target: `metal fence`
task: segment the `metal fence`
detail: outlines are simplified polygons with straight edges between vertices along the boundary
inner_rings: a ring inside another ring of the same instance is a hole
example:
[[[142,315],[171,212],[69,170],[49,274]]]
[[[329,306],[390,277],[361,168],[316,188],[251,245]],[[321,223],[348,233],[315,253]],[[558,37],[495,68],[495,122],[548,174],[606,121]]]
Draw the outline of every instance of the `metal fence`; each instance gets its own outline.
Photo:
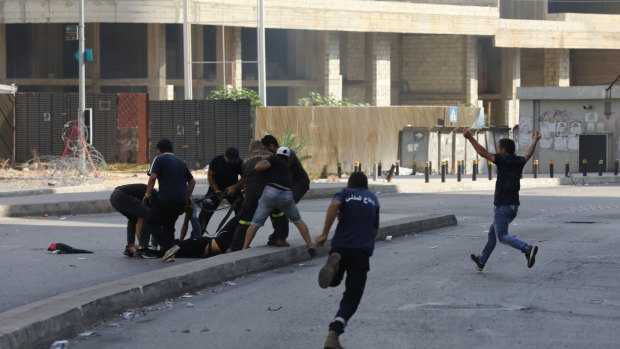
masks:
[[[126,161],[127,158],[118,152],[127,152],[127,143],[134,144],[137,149],[140,142],[121,142],[119,132],[131,127],[138,130],[128,138],[138,138],[141,133],[149,135],[148,151],[143,154],[149,154],[149,158],[140,161],[150,161],[155,155],[154,145],[161,138],[169,138],[173,143],[175,153],[184,159],[191,169],[204,168],[214,156],[221,154],[229,147],[237,147],[243,156],[247,151],[247,146],[253,135],[250,101],[209,101],[201,100],[179,101],[148,101],[148,127],[137,120],[142,118],[140,110],[135,111],[135,103],[118,103],[119,96],[115,94],[86,94],[86,108],[93,108],[93,147],[101,153],[107,162]],[[15,162],[23,163],[37,156],[62,154],[66,143],[62,137],[65,124],[77,119],[78,95],[74,93],[17,93],[15,104],[15,146],[14,150]],[[0,134],[12,134],[13,123],[0,126]],[[126,104],[131,110],[119,110],[119,104],[123,109]],[[6,146],[6,153],[11,153],[12,146]]]
[[[214,156],[224,153],[227,147],[236,147],[242,156],[246,154],[249,142],[253,134],[250,105],[249,101],[192,101],[149,101],[149,136],[150,144],[149,148],[151,160],[155,155],[155,145],[160,138],[167,138],[172,141],[175,154],[183,158],[191,169],[204,168]]]

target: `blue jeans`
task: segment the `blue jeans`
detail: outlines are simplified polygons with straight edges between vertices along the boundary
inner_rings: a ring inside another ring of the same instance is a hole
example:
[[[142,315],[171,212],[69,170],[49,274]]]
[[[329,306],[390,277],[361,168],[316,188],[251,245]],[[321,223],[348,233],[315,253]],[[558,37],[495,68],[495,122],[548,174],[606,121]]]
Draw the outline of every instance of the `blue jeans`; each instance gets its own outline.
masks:
[[[259,200],[257,209],[252,220],[252,224],[258,226],[263,226],[266,220],[275,209],[282,211],[290,221],[294,224],[298,223],[302,220],[293,198],[293,191],[277,189],[270,186],[266,186]]]
[[[493,225],[490,227],[488,235],[488,240],[483,250],[482,254],[478,257],[480,263],[485,264],[496,246],[497,238],[500,242],[526,253],[530,245],[508,234],[508,226],[510,222],[512,222],[517,215],[518,209],[518,205],[506,205],[504,206],[495,206]]]
[[[192,199],[193,212],[190,221],[192,227],[191,238],[193,239],[197,239],[203,236],[203,231],[202,231],[199,219],[198,212],[198,208],[195,202]]]

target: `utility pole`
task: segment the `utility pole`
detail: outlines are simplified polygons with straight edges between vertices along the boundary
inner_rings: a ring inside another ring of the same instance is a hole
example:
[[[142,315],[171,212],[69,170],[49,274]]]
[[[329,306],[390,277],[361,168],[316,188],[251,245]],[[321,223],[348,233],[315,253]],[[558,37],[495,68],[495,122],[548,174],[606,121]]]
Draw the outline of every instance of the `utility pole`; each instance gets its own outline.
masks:
[[[184,61],[184,94],[186,100],[192,100],[192,68],[191,45],[191,25],[189,22],[189,0],[184,0],[184,18],[183,27]]]
[[[258,23],[257,30],[257,35],[258,51],[257,55],[258,67],[258,82],[260,102],[262,106],[267,106],[266,78],[266,70],[265,68],[266,64],[265,53],[265,36],[264,13],[264,0],[257,0]]]
[[[80,144],[80,138],[84,139],[85,133],[84,115],[85,107],[85,61],[84,57],[85,47],[85,37],[84,14],[84,0],[79,0],[79,22],[78,29],[79,51],[79,97],[78,122],[78,127],[79,135],[77,145],[81,145],[78,151],[80,159],[84,162],[85,158],[85,150],[86,144]],[[80,172],[85,169],[80,168]]]

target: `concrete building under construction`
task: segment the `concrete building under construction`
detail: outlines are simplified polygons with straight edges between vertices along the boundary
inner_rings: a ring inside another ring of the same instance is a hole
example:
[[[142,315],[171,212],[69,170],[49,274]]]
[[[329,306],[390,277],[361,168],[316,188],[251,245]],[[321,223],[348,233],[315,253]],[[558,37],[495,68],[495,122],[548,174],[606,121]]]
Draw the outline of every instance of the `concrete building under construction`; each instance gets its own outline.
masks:
[[[518,122],[519,104],[515,96],[517,87],[599,85],[611,82],[620,72],[620,3],[592,1],[571,2],[548,0],[338,0],[265,0],[267,105],[296,105],[298,99],[314,92],[378,106],[403,105],[459,105],[467,103],[490,109],[492,124],[513,126]],[[86,47],[93,50],[94,58],[86,67],[86,92],[146,92],[153,99],[183,99],[183,0],[85,0]],[[21,92],[76,92],[78,84],[78,65],[74,56],[78,48],[75,26],[78,20],[78,0],[0,0],[0,84],[17,84]],[[257,0],[189,0],[194,99],[203,99],[210,90],[224,85],[257,89],[257,64],[257,41]]]

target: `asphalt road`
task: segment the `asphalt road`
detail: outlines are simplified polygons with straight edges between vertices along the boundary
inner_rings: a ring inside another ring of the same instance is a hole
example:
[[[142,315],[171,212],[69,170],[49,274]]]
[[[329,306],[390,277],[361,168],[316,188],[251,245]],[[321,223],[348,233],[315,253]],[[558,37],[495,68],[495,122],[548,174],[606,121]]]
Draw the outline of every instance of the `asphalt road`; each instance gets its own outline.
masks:
[[[407,211],[411,214],[448,212],[457,214],[458,226],[378,243],[373,257],[365,295],[340,342],[347,348],[615,348],[620,338],[617,327],[620,316],[620,281],[618,274],[620,263],[618,217],[620,186],[562,187],[523,190],[520,214],[509,229],[522,240],[540,245],[536,266],[529,270],[522,253],[499,244],[482,274],[476,271],[468,259],[469,254],[482,250],[492,210],[491,192],[386,196],[381,199],[384,210]],[[325,258],[235,280],[226,284],[149,307],[129,311],[71,341],[71,348],[179,347],[195,348],[321,348],[327,331],[327,326],[335,314],[344,287],[322,290],[317,285],[317,274]]]
[[[147,260],[136,258],[128,258],[122,255],[125,245],[125,236],[126,218],[118,213],[79,216],[14,218],[0,218],[0,280],[6,280],[0,286],[0,312],[76,289],[92,286],[146,272],[193,261],[194,259],[177,259],[175,263],[163,263],[158,259]],[[428,210],[413,213],[416,203],[397,195],[384,195],[384,221],[427,213],[435,213]],[[300,206],[301,215],[308,224],[312,235],[318,235],[322,227],[328,200],[302,200]],[[77,248],[89,250],[96,253],[86,254],[58,255],[47,252],[47,247],[54,242],[61,242]],[[265,245],[272,229],[269,222],[259,231],[253,243],[254,246]],[[227,210],[216,211],[209,225],[209,231],[214,231]],[[293,245],[304,245],[295,227],[291,225],[289,241]],[[177,233],[180,229],[182,220],[177,221]],[[91,195],[82,193],[82,197]]]

